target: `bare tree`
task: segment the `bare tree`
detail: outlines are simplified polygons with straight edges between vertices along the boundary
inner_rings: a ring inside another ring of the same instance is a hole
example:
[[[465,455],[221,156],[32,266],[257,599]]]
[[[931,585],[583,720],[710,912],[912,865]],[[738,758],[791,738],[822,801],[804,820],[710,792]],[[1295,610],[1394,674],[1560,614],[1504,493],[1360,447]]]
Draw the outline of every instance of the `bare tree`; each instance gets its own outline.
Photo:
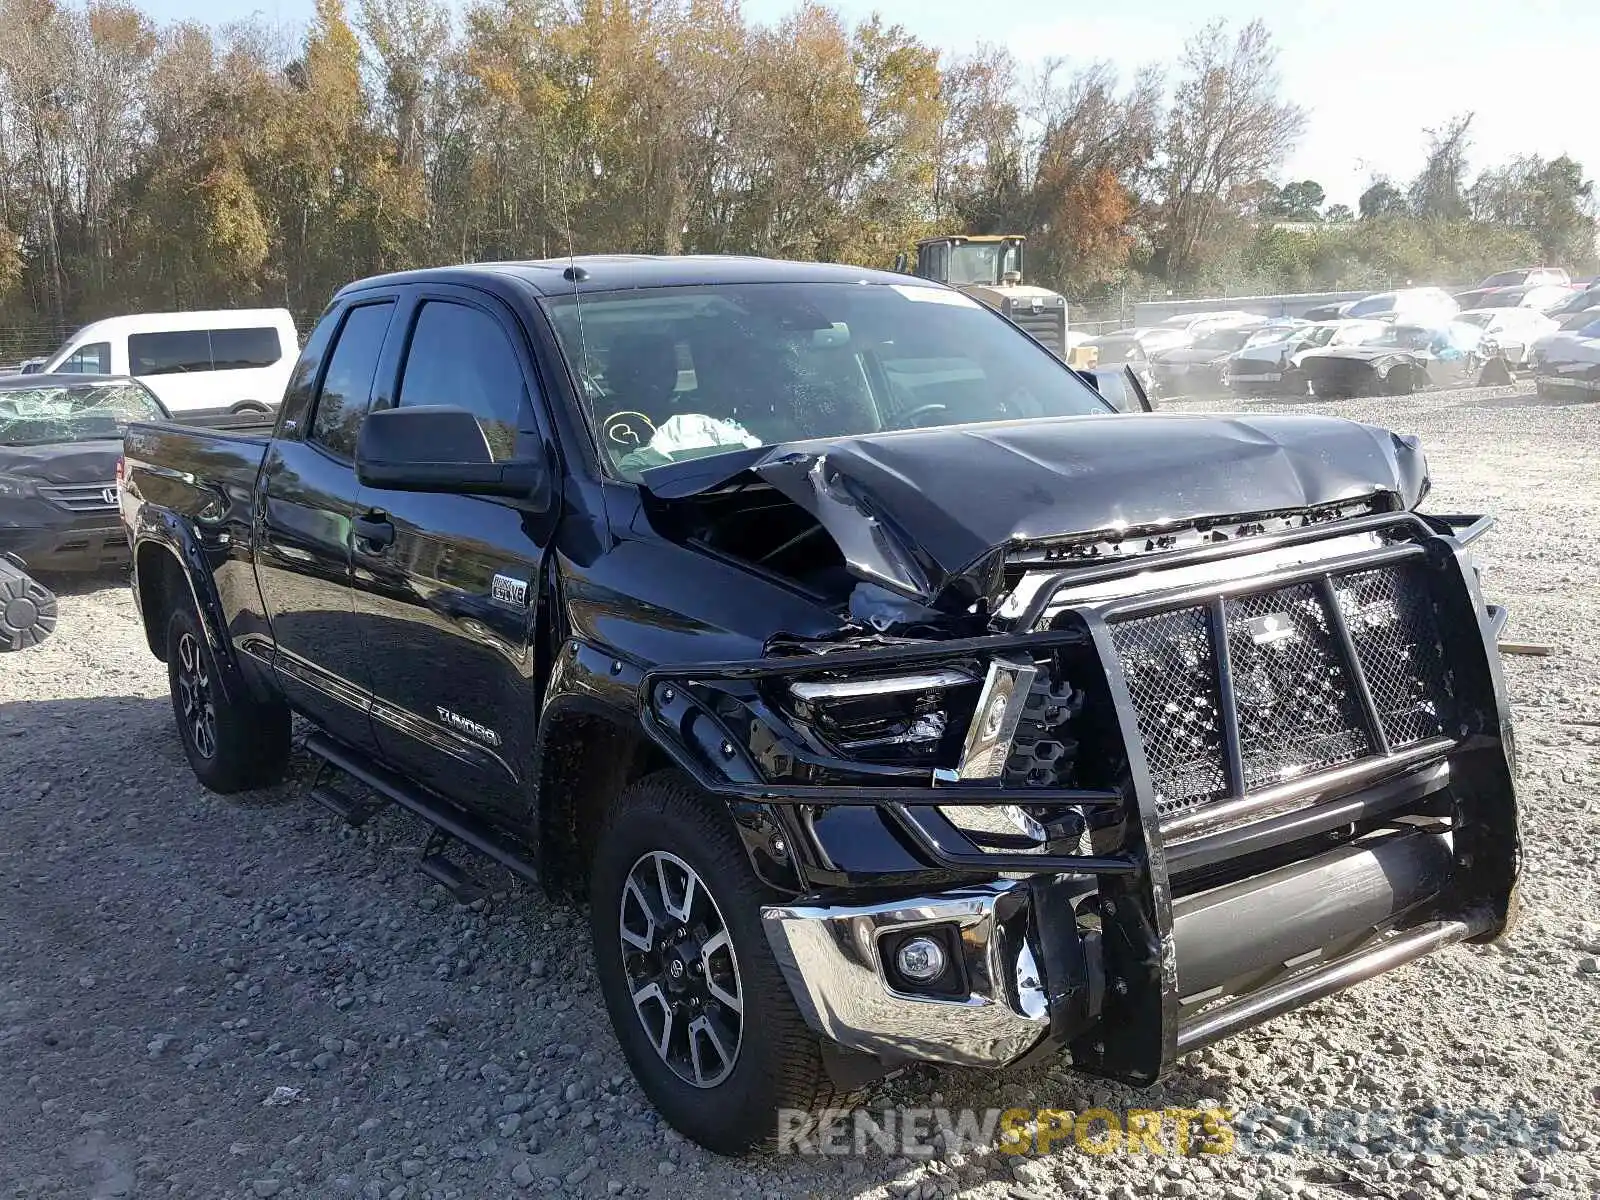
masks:
[[[1161,205],[1160,256],[1169,279],[1191,277],[1204,242],[1224,215],[1239,208],[1240,193],[1278,168],[1291,151],[1305,126],[1304,110],[1279,98],[1276,48],[1264,23],[1255,20],[1231,36],[1224,21],[1210,24],[1186,44],[1173,94],[1161,154]]]
[[[1466,190],[1466,156],[1470,146],[1469,131],[1475,114],[1470,112],[1452,118],[1443,128],[1426,130],[1430,145],[1423,168],[1408,189],[1412,209],[1419,217],[1458,221],[1468,214]]]

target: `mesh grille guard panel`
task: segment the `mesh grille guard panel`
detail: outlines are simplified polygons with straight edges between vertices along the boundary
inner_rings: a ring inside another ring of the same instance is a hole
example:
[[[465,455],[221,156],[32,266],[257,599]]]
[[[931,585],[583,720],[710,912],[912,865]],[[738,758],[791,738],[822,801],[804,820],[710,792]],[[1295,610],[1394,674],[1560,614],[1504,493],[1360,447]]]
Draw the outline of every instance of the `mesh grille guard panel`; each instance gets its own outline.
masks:
[[[1425,588],[1415,565],[1353,574],[1335,581],[1335,592],[1364,670],[1384,732],[1393,747],[1402,748],[1444,733],[1455,686]]]
[[[1137,715],[1137,723],[1156,795],[1158,812],[1164,815],[1224,798],[1228,792],[1223,763],[1223,732],[1216,665],[1210,638],[1208,614],[1204,608],[1194,607],[1113,624],[1111,634]]]
[[[1313,583],[1299,583],[1229,598],[1222,605],[1245,795],[1383,753],[1370,730],[1358,680],[1344,653],[1325,591]],[[1159,614],[1115,620],[1109,631],[1133,703],[1160,818],[1174,817],[1229,798],[1227,743],[1211,609],[1197,605]],[[1334,578],[1332,591],[1372,696],[1373,713],[1392,752],[1428,740],[1448,728],[1454,685],[1441,642],[1427,583],[1416,564],[1398,564]]]
[[[1294,777],[1350,762],[1375,752],[1364,729],[1359,699],[1337,648],[1322,601],[1311,585],[1299,585],[1278,591],[1245,596],[1226,606],[1227,628],[1247,792],[1272,786]]]

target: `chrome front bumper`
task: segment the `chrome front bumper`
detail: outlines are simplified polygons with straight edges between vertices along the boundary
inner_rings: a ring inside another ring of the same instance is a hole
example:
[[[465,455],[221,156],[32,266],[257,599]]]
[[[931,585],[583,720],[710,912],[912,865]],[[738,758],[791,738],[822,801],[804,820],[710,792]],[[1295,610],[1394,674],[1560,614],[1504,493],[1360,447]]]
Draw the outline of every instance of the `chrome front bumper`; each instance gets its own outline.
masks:
[[[789,987],[813,1029],[841,1045],[891,1062],[925,1061],[996,1068],[1016,1060],[1043,1039],[1051,1023],[1042,976],[1027,937],[1027,885],[999,882],[929,896],[861,906],[769,906],[762,908],[763,925]],[[894,989],[879,952],[883,937],[942,923],[958,928],[966,983],[965,996],[916,996]]]

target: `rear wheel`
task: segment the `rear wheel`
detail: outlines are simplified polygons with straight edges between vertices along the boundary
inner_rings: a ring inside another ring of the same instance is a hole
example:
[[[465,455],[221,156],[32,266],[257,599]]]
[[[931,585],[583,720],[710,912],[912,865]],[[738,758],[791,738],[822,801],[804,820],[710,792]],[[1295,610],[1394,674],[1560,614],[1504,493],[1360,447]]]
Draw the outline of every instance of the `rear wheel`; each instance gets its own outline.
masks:
[[[185,754],[198,780],[210,790],[224,794],[269,786],[280,781],[286,770],[291,746],[289,709],[281,703],[262,702],[243,694],[229,695],[222,689],[213,652],[193,610],[185,605],[170,616],[167,634],[167,659],[174,712]]]
[[[781,898],[756,877],[723,806],[674,770],[649,775],[625,791],[608,815],[591,867],[591,925],[597,971],[611,1022],[631,1069],[654,1106],[681,1133],[716,1153],[739,1154],[775,1139],[780,1109],[816,1110],[840,1104],[822,1061],[820,1043],[795,1005],[761,927],[760,906]]]
[[[1509,366],[1504,358],[1498,357],[1486,361],[1476,381],[1478,386],[1503,386],[1513,382]]]

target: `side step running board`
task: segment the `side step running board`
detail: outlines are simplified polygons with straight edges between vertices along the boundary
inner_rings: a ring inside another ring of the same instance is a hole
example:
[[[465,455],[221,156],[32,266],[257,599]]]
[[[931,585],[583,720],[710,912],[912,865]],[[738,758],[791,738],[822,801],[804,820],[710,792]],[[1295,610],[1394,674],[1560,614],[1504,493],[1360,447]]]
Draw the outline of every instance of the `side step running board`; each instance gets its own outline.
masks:
[[[426,849],[421,869],[459,897],[458,887],[470,892],[476,881],[440,853],[443,843],[435,844],[438,834],[463,844],[493,860],[526,881],[538,883],[538,871],[522,849],[487,824],[319,731],[310,736],[304,746],[308,752],[425,820],[438,831]],[[331,792],[346,804],[356,804],[341,793],[323,786],[313,789],[313,797],[326,806],[333,807],[316,791]]]
[[[1319,999],[1425,956],[1442,947],[1481,934],[1495,924],[1489,914],[1476,912],[1454,919],[1428,922],[1395,936],[1368,950],[1360,951],[1207,1011],[1178,1029],[1177,1052],[1182,1055]]]
[[[310,798],[321,806],[353,827],[360,828],[374,815],[375,808],[353,798],[332,784],[316,782],[308,793]]]
[[[455,840],[436,828],[424,848],[420,868],[423,873],[445,888],[459,904],[469,905],[487,894],[488,889],[469,872],[447,858],[445,853]]]

